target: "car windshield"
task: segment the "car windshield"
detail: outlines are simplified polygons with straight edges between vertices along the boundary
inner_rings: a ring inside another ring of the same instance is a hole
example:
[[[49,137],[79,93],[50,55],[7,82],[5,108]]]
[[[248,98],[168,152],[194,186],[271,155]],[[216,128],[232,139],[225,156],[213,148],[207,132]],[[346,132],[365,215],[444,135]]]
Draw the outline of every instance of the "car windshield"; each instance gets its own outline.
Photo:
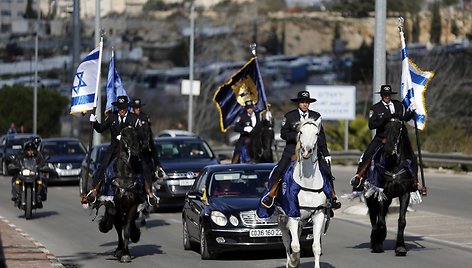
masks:
[[[85,150],[82,145],[78,142],[64,142],[60,141],[62,142],[46,142],[42,144],[42,152],[47,155],[76,155],[85,154]]]
[[[22,149],[25,142],[31,139],[30,137],[24,137],[22,138],[16,138],[8,140],[7,143],[6,147],[8,152],[11,153],[15,154],[20,152]]]
[[[214,173],[211,178],[208,189],[210,189],[210,196],[223,197],[237,196],[240,197],[260,197],[266,189],[268,180],[270,174],[270,170],[252,170],[250,171],[242,171],[238,172],[232,171]]]
[[[157,149],[159,155],[161,160],[188,160],[209,159],[214,157],[208,145],[204,142],[200,140],[177,140],[173,141],[158,141],[156,145]]]

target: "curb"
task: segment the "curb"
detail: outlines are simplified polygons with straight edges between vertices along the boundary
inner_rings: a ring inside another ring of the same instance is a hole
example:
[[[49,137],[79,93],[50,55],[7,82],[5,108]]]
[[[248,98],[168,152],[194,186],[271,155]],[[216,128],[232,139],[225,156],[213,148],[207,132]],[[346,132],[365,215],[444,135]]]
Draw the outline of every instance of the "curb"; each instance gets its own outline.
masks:
[[[59,261],[56,256],[52,253],[42,244],[33,238],[28,234],[24,232],[14,224],[11,223],[6,219],[2,216],[0,216],[0,220],[6,224],[10,229],[11,230],[2,230],[5,234],[9,231],[13,233],[14,234],[16,233],[14,240],[16,241],[22,239],[32,244],[38,251],[45,255],[45,256],[51,267],[58,268],[64,268],[64,267]],[[38,267],[38,265],[34,264],[30,267]],[[5,261],[7,261],[9,257],[5,256]],[[17,256],[14,257],[17,258]],[[26,267],[28,266],[23,266]]]

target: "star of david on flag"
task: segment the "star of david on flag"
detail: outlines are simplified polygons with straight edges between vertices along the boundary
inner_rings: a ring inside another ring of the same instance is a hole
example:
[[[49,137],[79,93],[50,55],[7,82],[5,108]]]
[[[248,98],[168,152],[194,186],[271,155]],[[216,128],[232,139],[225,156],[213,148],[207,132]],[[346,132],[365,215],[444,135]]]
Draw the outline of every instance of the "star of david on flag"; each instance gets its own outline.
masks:
[[[96,92],[98,87],[102,47],[102,42],[100,45],[90,52],[82,61],[79,65],[75,74],[71,92],[71,107],[70,114],[80,113],[84,113],[93,109],[96,105]]]
[[[107,100],[105,108],[105,113],[112,110],[112,109],[116,110],[118,109],[111,104],[116,101],[117,101],[117,96],[125,96],[129,97],[124,88],[120,77],[118,72],[115,67],[114,52],[115,51],[112,51],[112,55],[110,60],[108,73],[107,88],[106,87],[107,93]]]
[[[407,123],[415,127],[415,119],[419,130],[423,130],[425,127],[427,116],[424,94],[428,84],[434,76],[434,72],[428,71],[423,71],[414,63],[409,59],[407,54],[405,40],[403,31],[400,32],[401,40],[402,65],[401,86],[401,96],[403,105],[407,108],[414,103],[413,106],[416,107],[415,113],[416,113],[415,117]]]

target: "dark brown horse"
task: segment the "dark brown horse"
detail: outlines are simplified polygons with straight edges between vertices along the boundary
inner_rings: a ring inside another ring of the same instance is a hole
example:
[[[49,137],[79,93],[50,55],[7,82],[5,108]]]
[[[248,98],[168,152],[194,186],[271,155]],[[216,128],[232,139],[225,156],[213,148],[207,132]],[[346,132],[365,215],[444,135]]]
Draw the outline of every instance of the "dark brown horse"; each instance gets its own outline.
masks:
[[[239,152],[234,152],[235,154],[232,161],[233,164],[238,163],[272,163],[273,161],[272,145],[274,140],[274,135],[273,124],[272,120],[261,119],[254,128],[251,132],[249,137],[242,141],[243,143],[239,148]]]
[[[410,199],[410,192],[414,190],[417,173],[416,160],[414,155],[411,149],[411,145],[408,138],[408,134],[402,121],[396,119],[387,123],[386,128],[387,137],[385,145],[379,149],[374,157],[374,162],[375,168],[367,175],[366,192],[366,203],[368,207],[372,229],[371,234],[371,248],[373,253],[380,253],[384,251],[383,246],[387,232],[386,222],[385,218],[393,198],[398,197],[400,202],[397,236],[395,248],[395,252],[397,256],[405,256],[407,252],[404,240],[404,232],[406,225],[406,214]]]
[[[114,167],[116,174],[112,181],[114,188],[114,209],[107,208],[104,216],[101,220],[99,224],[100,231],[107,232],[114,226],[118,235],[118,246],[115,251],[114,255],[122,262],[130,262],[131,258],[128,246],[130,240],[135,243],[139,241],[140,237],[140,229],[136,226],[135,222],[138,217],[138,205],[143,202],[141,197],[142,193],[142,182],[139,177],[141,168],[140,158],[141,150],[139,140],[135,129],[131,127],[127,127],[122,130],[118,155]]]

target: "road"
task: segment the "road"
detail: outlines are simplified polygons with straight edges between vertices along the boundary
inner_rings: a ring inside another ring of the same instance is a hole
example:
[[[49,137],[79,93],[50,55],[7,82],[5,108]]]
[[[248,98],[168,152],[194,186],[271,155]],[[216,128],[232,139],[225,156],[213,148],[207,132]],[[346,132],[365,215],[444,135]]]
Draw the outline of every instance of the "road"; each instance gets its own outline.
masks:
[[[423,199],[423,203],[414,207],[407,217],[406,240],[409,251],[407,257],[395,257],[393,250],[397,218],[395,214],[390,215],[388,224],[389,232],[385,246],[386,252],[382,254],[371,254],[369,248],[370,228],[366,214],[352,213],[352,208],[357,208],[362,212],[363,205],[356,201],[342,200],[343,208],[336,212],[327,235],[323,237],[323,246],[322,267],[374,267],[381,263],[383,267],[469,267],[472,259],[472,214],[469,207],[472,202],[472,176],[432,172],[427,171],[426,178],[429,195]],[[10,200],[10,178],[0,176],[0,202],[4,205],[0,206],[0,216],[4,217],[42,244],[57,257],[65,267],[115,267],[119,264],[112,255],[116,245],[116,234],[113,230],[104,235],[98,231],[97,222],[92,222],[93,214],[80,206],[77,186],[55,186],[49,188],[49,195],[44,208],[33,213],[33,220],[25,220],[22,212],[13,206]],[[133,259],[130,267],[227,267],[284,267],[285,259],[283,252],[236,252],[220,256],[217,260],[202,261],[197,251],[183,251],[180,211],[167,211],[152,214],[148,222],[148,229],[143,230],[142,240],[130,246]],[[333,170],[336,180],[338,195],[351,191],[348,182],[354,167],[335,166]],[[301,267],[313,267],[313,258],[307,257],[302,259]]]

